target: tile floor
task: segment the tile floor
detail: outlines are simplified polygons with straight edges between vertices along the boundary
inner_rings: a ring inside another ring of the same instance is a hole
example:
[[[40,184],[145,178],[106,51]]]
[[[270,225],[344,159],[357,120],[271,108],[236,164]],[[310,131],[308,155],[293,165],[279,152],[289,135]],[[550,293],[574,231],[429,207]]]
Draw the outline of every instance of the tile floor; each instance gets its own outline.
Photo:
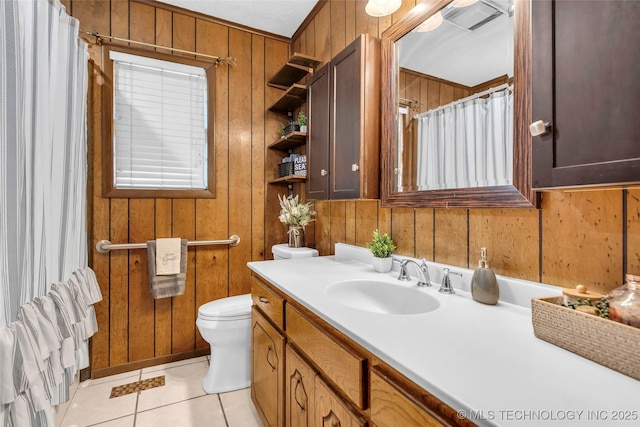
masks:
[[[90,426],[111,427],[198,427],[202,426],[215,427],[261,427],[262,424],[250,398],[250,388],[226,393],[207,395],[202,388],[201,382],[208,369],[209,356],[197,358],[156,366],[80,383],[68,404],[58,408],[56,418],[58,427],[86,427]],[[113,398],[110,398],[112,388],[122,385],[156,377],[165,375],[165,385]]]

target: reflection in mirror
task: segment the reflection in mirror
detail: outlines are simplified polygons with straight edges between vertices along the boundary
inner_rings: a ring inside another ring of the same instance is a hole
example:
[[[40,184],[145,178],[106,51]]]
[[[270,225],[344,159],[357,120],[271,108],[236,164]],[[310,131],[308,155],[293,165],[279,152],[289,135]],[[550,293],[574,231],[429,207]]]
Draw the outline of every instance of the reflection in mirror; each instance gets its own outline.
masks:
[[[405,192],[513,185],[514,92],[513,87],[514,63],[514,0],[458,0],[444,7],[396,41],[394,54],[397,62],[397,125],[393,161],[394,167],[393,192]]]

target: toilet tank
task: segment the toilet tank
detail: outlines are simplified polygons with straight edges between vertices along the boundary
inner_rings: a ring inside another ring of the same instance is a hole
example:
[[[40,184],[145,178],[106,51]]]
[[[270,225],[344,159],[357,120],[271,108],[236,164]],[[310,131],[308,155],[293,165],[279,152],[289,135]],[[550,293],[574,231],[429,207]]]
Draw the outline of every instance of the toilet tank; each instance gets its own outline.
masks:
[[[319,255],[318,251],[316,249],[304,247],[298,248],[289,247],[288,244],[280,244],[272,246],[272,252],[275,259],[285,259],[298,258],[315,257]]]

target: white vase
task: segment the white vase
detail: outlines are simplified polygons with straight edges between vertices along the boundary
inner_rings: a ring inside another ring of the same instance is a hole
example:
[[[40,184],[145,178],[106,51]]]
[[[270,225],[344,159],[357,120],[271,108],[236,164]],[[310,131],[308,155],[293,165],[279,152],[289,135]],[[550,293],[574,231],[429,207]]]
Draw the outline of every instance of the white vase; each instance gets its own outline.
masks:
[[[378,272],[385,273],[391,271],[393,261],[392,257],[381,258],[377,257],[373,257],[373,259],[372,264],[375,271]]]

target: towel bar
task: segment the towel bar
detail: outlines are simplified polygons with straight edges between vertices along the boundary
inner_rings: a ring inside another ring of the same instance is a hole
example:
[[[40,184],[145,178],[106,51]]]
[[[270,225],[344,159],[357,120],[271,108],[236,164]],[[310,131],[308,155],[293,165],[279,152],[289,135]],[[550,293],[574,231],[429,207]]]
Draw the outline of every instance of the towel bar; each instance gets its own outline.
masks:
[[[108,253],[112,250],[125,249],[146,249],[147,245],[146,243],[135,243],[113,244],[108,240],[101,240],[96,243],[96,250],[100,253]],[[227,240],[210,240],[192,241],[188,241],[188,246],[222,245],[237,246],[240,241],[240,237],[236,235],[232,235]]]

